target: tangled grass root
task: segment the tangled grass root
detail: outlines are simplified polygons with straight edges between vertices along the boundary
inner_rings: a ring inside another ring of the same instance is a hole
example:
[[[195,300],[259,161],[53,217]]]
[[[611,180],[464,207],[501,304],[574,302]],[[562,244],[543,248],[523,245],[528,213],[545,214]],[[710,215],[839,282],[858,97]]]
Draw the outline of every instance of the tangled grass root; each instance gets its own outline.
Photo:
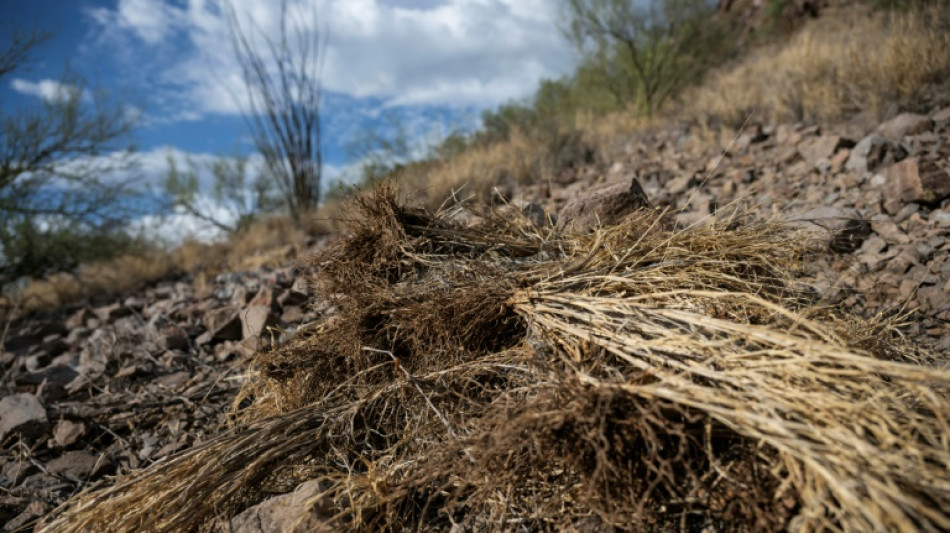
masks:
[[[803,237],[775,224],[734,218],[674,232],[658,229],[658,213],[648,210],[589,235],[565,237],[535,227],[517,214],[482,213],[480,224],[464,226],[444,216],[406,207],[386,187],[359,200],[360,215],[347,239],[319,257],[313,283],[339,313],[277,350],[258,354],[235,413],[235,425],[216,438],[103,489],[79,495],[62,508],[44,531],[205,531],[223,528],[224,518],[308,479],[321,479],[328,488],[320,497],[332,510],[326,529],[443,531],[457,524],[465,530],[736,530],[940,531],[950,529],[950,372],[931,363],[934,357],[900,340],[894,320],[863,320],[816,304],[806,287],[795,280],[815,250]]]

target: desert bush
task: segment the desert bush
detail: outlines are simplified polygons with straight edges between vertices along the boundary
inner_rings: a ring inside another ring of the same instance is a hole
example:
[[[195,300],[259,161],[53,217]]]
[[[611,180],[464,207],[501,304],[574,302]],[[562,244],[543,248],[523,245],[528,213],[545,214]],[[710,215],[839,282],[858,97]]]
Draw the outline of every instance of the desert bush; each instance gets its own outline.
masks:
[[[121,231],[132,212],[131,165],[128,138],[136,117],[123,102],[88,84],[80,75],[67,69],[54,94],[46,94],[40,100],[0,114],[0,276],[0,286],[13,282],[24,276],[41,276],[56,270],[70,270],[82,261],[119,256],[135,245],[135,240]],[[36,48],[49,38],[49,34],[14,30],[0,49],[0,80],[22,68]],[[131,178],[119,178],[115,172],[121,170]]]
[[[624,106],[631,105],[639,114],[649,116],[658,110],[666,100],[688,85],[698,82],[706,70],[726,57],[730,48],[728,34],[717,20],[710,18],[711,5],[703,0],[651,0],[647,2],[631,2],[627,0],[567,0],[566,33],[579,49],[585,52],[588,62],[599,67],[603,86]]]

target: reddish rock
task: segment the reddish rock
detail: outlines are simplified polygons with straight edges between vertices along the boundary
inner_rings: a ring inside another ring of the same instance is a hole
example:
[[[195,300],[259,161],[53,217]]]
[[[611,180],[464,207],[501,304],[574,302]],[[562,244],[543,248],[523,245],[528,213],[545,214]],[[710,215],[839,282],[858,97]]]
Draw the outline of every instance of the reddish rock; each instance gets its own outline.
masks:
[[[861,172],[873,172],[882,166],[898,161],[904,157],[904,151],[886,138],[878,135],[870,135],[859,141],[850,152],[845,168],[850,171]]]
[[[819,162],[830,160],[836,153],[839,149],[854,146],[853,142],[836,135],[821,135],[823,136],[809,137],[804,139],[798,144],[797,149],[803,159],[813,166],[816,166]]]
[[[929,116],[911,113],[902,113],[879,126],[876,130],[883,136],[895,141],[900,141],[904,136],[917,134],[927,132],[932,130],[934,124]]]
[[[889,167],[885,171],[885,207],[890,213],[895,213],[906,203],[914,202],[933,205],[950,196],[950,172],[935,161],[918,157],[912,157]]]
[[[557,231],[564,233],[583,233],[591,231],[601,226],[607,226],[619,223],[624,218],[635,211],[649,207],[649,203],[638,181],[634,178],[628,183],[616,183],[600,187],[569,201],[561,211],[558,217]]]
[[[850,157],[851,150],[846,148],[838,151],[830,160],[830,168],[832,173],[836,174],[842,171]]]

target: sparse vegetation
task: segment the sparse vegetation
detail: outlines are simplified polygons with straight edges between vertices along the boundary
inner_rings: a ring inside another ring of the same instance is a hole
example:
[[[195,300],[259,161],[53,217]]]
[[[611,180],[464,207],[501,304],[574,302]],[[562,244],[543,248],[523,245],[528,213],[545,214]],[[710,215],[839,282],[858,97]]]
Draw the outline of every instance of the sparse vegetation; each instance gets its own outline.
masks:
[[[850,20],[820,19],[807,26],[789,40],[755,50],[735,64],[712,75],[702,86],[688,92],[682,99],[687,116],[708,124],[721,124],[738,127],[751,115],[760,121],[832,121],[865,112],[875,119],[913,105],[913,99],[929,83],[945,79],[950,75],[950,14],[945,7],[929,6],[918,10],[870,13]]]

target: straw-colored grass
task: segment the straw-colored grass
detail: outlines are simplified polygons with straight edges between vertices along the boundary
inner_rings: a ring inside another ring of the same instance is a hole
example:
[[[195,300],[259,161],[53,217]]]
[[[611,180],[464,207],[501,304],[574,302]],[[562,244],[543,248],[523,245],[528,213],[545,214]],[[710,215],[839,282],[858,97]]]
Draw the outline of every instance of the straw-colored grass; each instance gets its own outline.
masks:
[[[655,211],[645,210],[615,226],[571,238],[536,228],[516,214],[483,213],[482,226],[460,227],[444,216],[404,207],[388,189],[361,199],[362,214],[349,237],[317,259],[316,285],[339,307],[339,314],[277,350],[259,354],[228,431],[180,455],[102,489],[80,495],[57,512],[43,531],[196,531],[306,479],[322,479],[328,488],[320,499],[334,509],[325,529],[444,531],[456,524],[466,530],[610,530],[739,530],[938,531],[950,528],[950,371],[931,365],[932,355],[903,342],[890,322],[862,320],[816,304],[796,280],[816,250],[806,237],[780,225],[733,218],[683,230],[662,231]]]
[[[811,22],[787,42],[778,43],[752,52],[741,59],[739,63],[709,76],[702,86],[685,93],[681,100],[685,115],[703,122],[720,123],[736,127],[751,115],[758,121],[796,121],[827,122],[865,111],[874,119],[895,111],[894,107],[910,105],[926,84],[945,79],[950,73],[950,13],[940,1],[929,7],[905,12],[882,12],[857,13],[850,17],[834,17]]]
[[[106,298],[131,292],[158,281],[190,274],[196,279],[208,278],[225,271],[283,267],[298,256],[310,236],[330,233],[338,229],[339,204],[334,202],[323,207],[301,226],[282,216],[263,218],[244,230],[220,242],[203,242],[188,240],[172,249],[151,248],[138,254],[121,256],[111,260],[82,264],[75,272],[54,274],[44,279],[30,279],[15,302],[9,297],[0,300],[0,309],[16,309],[25,311],[58,309],[88,298]]]

